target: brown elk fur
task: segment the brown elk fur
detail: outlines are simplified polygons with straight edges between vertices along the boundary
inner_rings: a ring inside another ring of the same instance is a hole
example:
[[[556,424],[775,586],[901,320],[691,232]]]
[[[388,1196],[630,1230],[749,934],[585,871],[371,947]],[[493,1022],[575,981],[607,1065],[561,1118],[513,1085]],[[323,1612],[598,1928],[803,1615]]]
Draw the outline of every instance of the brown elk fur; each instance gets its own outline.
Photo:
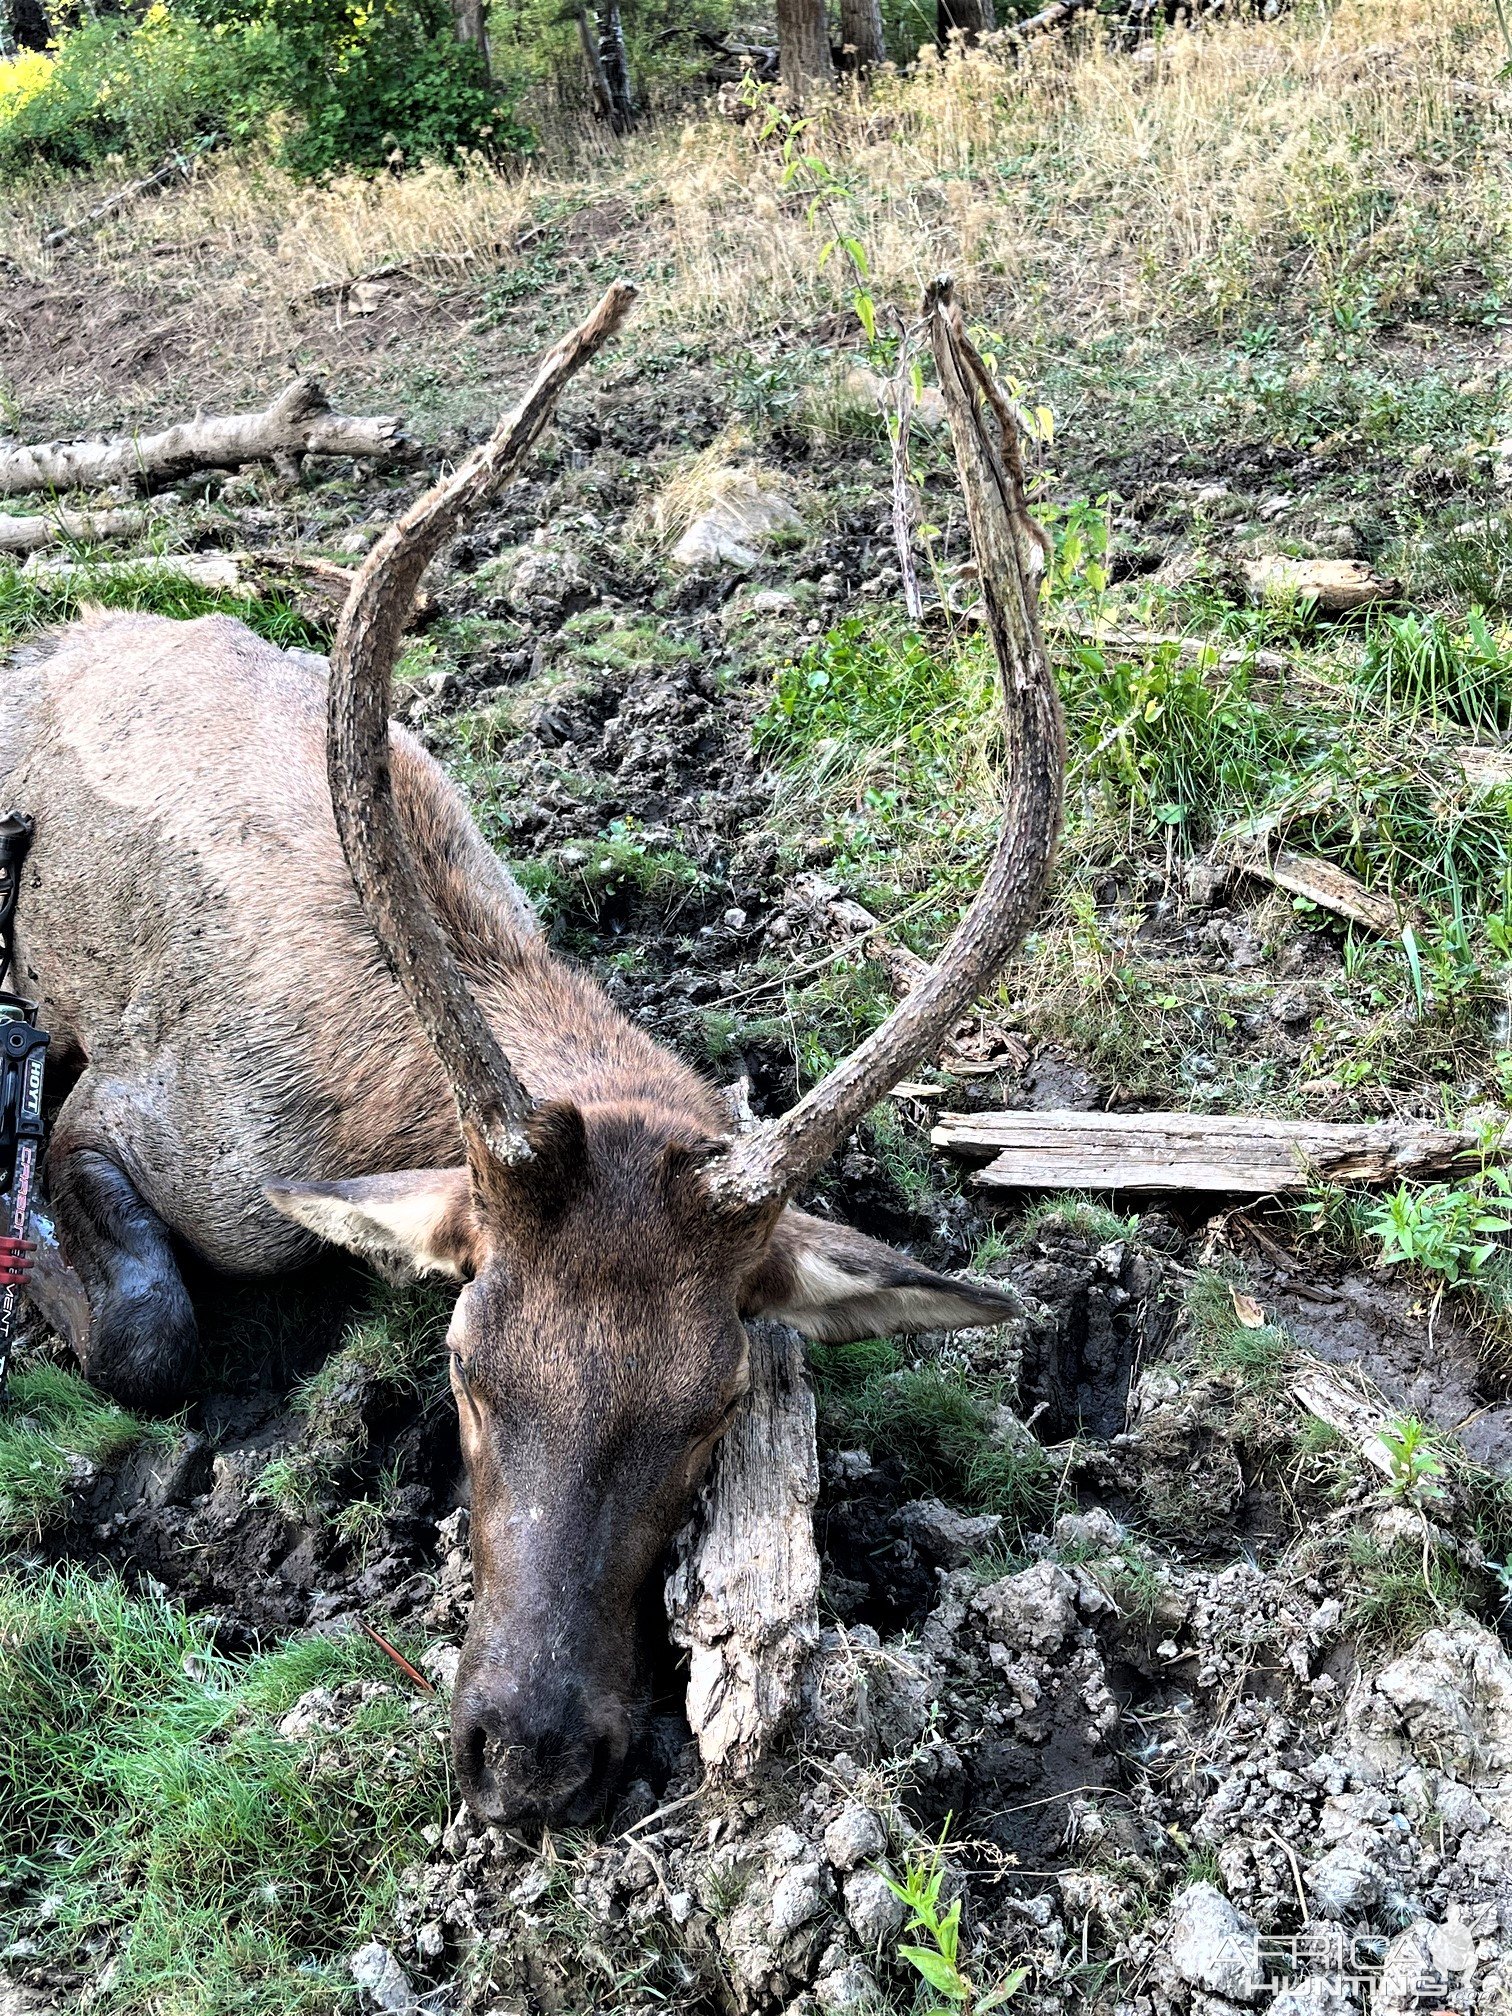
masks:
[[[360,907],[335,829],[326,777],[323,679],[230,620],[98,615],[14,656],[0,681],[0,771],[5,801],[36,819],[20,902],[19,985],[36,996],[73,1083],[55,1124],[47,1169],[60,1241],[36,1293],[94,1377],[134,1401],[173,1399],[192,1373],[193,1317],[172,1257],[176,1240],[228,1273],[273,1273],[335,1238],[380,1264],[461,1278],[450,1351],[473,1499],[477,1600],[453,1706],[457,1760],[469,1798],[495,1819],[532,1808],[574,1813],[601,1791],[627,1742],[636,1595],[728,1417],[745,1377],[741,1314],[770,1310],[825,1338],[994,1320],[1012,1306],[997,1292],[947,1280],[853,1232],[778,1206],[714,1210],[701,1171],[731,1133],[722,1095],[617,1011],[589,976],[552,955],[527,904],[434,761],[396,728],[391,758],[399,820],[429,907],[533,1105],[528,1162],[466,1169],[453,1095]]]

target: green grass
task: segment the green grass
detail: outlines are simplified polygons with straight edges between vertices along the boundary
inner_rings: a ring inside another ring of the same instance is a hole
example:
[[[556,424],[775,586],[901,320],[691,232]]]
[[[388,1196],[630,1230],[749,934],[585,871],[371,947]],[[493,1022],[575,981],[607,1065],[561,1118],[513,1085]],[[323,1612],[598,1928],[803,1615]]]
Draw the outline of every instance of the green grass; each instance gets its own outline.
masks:
[[[335,1429],[335,1420],[355,1396],[376,1385],[421,1400],[433,1400],[446,1386],[444,1339],[456,1298],[456,1289],[433,1281],[373,1287],[367,1310],[349,1325],[336,1351],[301,1385],[296,1399],[300,1412]]]
[[[391,1479],[379,1501],[353,1498],[357,1473],[369,1451],[373,1411],[409,1401],[422,1412],[436,1408],[448,1394],[444,1338],[455,1301],[455,1288],[431,1282],[373,1288],[366,1312],[349,1324],[339,1345],[295,1391],[293,1406],[306,1419],[297,1442],[270,1460],[258,1477],[254,1495],[302,1525],[331,1518],[340,1537],[359,1547],[370,1538],[384,1517],[382,1497],[391,1494],[396,1480]]]
[[[1234,1296],[1248,1297],[1244,1277],[1236,1270],[1199,1269],[1188,1285],[1184,1299],[1189,1339],[1198,1362],[1207,1369],[1237,1375],[1248,1385],[1268,1390],[1277,1384],[1293,1344],[1288,1331],[1272,1322],[1249,1328],[1241,1321]]]
[[[1027,1208],[1015,1228],[1015,1243],[1022,1246],[1047,1236],[1071,1237],[1103,1246],[1133,1237],[1138,1227],[1138,1213],[1120,1214],[1091,1198],[1069,1193],[1038,1199]]]
[[[11,1378],[6,1406],[0,1414],[0,1541],[38,1532],[64,1515],[73,1485],[118,1458],[144,1438],[169,1444],[176,1432],[169,1424],[144,1420],[116,1406],[70,1372],[46,1363],[17,1369]]]
[[[840,1345],[810,1344],[809,1355],[828,1439],[839,1446],[864,1446],[876,1457],[892,1457],[901,1464],[910,1488],[975,1512],[998,1513],[1016,1529],[1031,1529],[1046,1518],[1055,1503],[1055,1476],[1048,1454],[1027,1439],[1022,1447],[993,1435],[994,1388],[977,1385],[958,1367],[933,1364],[903,1365],[897,1347],[887,1339]]]
[[[323,639],[289,602],[275,595],[253,597],[215,594],[184,577],[146,567],[137,572],[125,567],[81,574],[53,586],[44,586],[25,576],[15,563],[0,558],[0,649],[29,633],[72,622],[86,606],[139,611],[185,620],[216,613],[233,616],[277,646],[322,649]]]
[[[1386,1547],[1362,1529],[1351,1533],[1346,1552],[1353,1590],[1344,1615],[1344,1626],[1371,1648],[1405,1646],[1455,1610],[1477,1610],[1481,1593],[1478,1583],[1450,1553],[1434,1545],[1425,1550],[1409,1540]]]
[[[0,1940],[36,1939],[45,1963],[97,1981],[108,1958],[108,1987],[94,2007],[149,2016],[321,2016],[356,2003],[345,1956],[386,1924],[400,1869],[425,1852],[421,1828],[445,1822],[453,1797],[433,1704],[418,1709],[398,1688],[362,1705],[341,1735],[282,1739],[276,1723],[307,1689],[366,1678],[393,1682],[393,1669],[364,1638],[304,1639],[242,1663],[221,1655],[205,1627],[162,1599],[130,1595],[117,1580],[71,1568],[0,1576],[0,1857],[11,1880],[0,1909]]]

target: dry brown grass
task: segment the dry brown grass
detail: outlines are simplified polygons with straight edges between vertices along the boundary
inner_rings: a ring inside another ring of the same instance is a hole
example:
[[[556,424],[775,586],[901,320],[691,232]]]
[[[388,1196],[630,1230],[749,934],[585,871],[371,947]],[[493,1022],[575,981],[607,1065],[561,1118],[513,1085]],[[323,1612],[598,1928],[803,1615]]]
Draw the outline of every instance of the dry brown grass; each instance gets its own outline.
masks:
[[[1246,318],[1304,309],[1346,317],[1363,305],[1400,310],[1457,272],[1503,273],[1512,247],[1512,91],[1496,80],[1502,57],[1489,0],[1340,0],[1334,7],[1305,4],[1274,24],[1235,19],[1124,55],[1098,43],[1041,43],[1023,63],[985,52],[920,63],[832,102],[803,141],[830,162],[845,189],[836,206],[870,251],[879,294],[911,305],[928,275],[948,268],[1022,345],[1052,326],[1086,335],[1159,323],[1216,332]],[[784,177],[776,143],[708,116],[640,136],[587,169],[541,162],[512,175],[485,166],[301,188],[267,166],[227,160],[103,228],[86,254],[108,278],[137,285],[149,271],[204,328],[259,323],[260,349],[275,349],[297,331],[299,298],[321,283],[439,254],[457,272],[509,264],[528,224],[610,201],[617,219],[590,249],[635,268],[657,260],[640,325],[745,335],[804,329],[850,294],[841,262],[817,266],[826,226]],[[35,197],[0,195],[0,248],[28,274],[45,280],[53,262],[37,248]],[[84,207],[89,192],[76,187],[64,208]]]

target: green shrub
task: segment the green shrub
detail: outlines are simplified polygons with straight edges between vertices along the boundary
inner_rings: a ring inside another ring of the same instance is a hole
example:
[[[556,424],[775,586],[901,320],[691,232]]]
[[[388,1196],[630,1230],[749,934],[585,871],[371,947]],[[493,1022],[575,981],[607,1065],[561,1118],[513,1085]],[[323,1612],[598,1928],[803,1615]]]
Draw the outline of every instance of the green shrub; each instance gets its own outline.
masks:
[[[476,49],[457,42],[445,0],[203,0],[203,5],[174,9],[158,0],[138,22],[116,17],[86,22],[62,35],[45,74],[27,57],[7,89],[0,64],[0,172],[40,163],[76,169],[118,155],[139,166],[212,133],[234,142],[264,140],[272,130],[282,163],[301,176],[318,177],[347,167],[363,170],[517,150],[529,141]]]
[[[117,16],[85,22],[61,38],[44,71],[33,56],[16,59],[27,71],[26,89],[7,92],[0,83],[0,173],[43,161],[64,168],[86,167],[116,153],[136,163],[154,160],[211,132],[239,138],[261,130],[276,100],[277,49],[266,29],[250,24],[235,30],[210,26],[156,4],[138,23]]]

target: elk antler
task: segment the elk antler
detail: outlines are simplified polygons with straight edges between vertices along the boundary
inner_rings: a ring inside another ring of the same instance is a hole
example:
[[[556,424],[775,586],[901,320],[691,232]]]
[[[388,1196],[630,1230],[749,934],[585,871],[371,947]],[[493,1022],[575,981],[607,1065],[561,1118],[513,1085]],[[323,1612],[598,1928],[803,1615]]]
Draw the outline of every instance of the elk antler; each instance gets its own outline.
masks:
[[[937,1046],[1019,944],[1045,893],[1059,831],[1064,770],[1064,730],[1055,683],[1046,654],[1036,605],[1047,537],[1028,512],[1017,429],[1009,406],[964,329],[949,278],[930,285],[923,301],[939,380],[948,407],[986,614],[1003,681],[1004,815],[994,855],[972,905],[936,964],[850,1057],[779,1119],[739,1139],[708,1181],[714,1198],[736,1209],[760,1209],[787,1198],[820,1167],[866,1112]]]
[[[477,451],[417,501],[379,540],[360,569],[342,615],[332,653],[328,705],[328,777],[341,844],[365,914],[452,1087],[470,1156],[512,1164],[530,1158],[524,1123],[532,1103],[469,991],[455,957],[421,890],[396,813],[392,790],[388,725],[391,673],[420,576],[442,543],[509,479],[542,433],[567,382],[616,333],[636,295],[635,287],[617,281],[588,319],[548,353],[524,398]]]

